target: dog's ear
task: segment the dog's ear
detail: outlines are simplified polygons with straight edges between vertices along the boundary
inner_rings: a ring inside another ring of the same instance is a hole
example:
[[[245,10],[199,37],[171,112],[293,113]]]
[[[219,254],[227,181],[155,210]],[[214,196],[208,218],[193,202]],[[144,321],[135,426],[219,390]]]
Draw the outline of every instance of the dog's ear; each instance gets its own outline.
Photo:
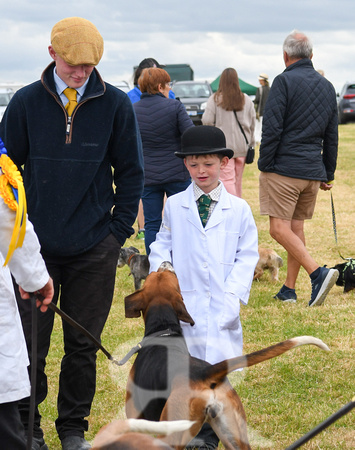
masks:
[[[183,300],[182,296],[179,294],[177,294],[175,299],[172,302],[175,311],[179,320],[184,321],[182,322],[189,323],[192,327],[195,323],[194,321],[188,312],[184,303]]]
[[[143,296],[142,291],[142,289],[141,289],[126,297],[125,298],[125,317],[128,318],[137,318],[141,316],[141,311],[144,309],[145,305]]]

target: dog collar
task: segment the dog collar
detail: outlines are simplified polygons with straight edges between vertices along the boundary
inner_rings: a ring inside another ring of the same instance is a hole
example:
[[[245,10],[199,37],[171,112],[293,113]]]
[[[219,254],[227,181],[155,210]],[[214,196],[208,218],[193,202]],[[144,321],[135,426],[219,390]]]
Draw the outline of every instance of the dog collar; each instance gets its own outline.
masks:
[[[176,335],[179,335],[179,333],[175,332],[168,328],[168,329],[156,332],[144,337],[142,341],[135,346],[127,353],[125,357],[120,360],[120,361],[116,363],[119,365],[124,365],[134,354],[139,352],[143,347],[147,345],[151,345],[151,341],[156,338],[161,337],[168,337]]]
[[[127,264],[129,267],[132,257],[139,253],[132,253],[134,254],[130,255],[127,261]]]

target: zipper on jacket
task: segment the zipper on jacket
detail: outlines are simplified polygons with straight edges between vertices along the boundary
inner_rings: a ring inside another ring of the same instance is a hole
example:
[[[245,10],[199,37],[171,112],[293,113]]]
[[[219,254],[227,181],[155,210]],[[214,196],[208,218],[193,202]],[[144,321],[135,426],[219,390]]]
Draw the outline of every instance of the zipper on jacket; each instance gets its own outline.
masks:
[[[68,116],[68,120],[66,129],[66,133],[67,137],[69,136],[70,132],[72,119],[71,116]]]
[[[72,127],[72,118],[71,116],[67,116],[66,134],[65,142],[66,144],[70,144],[71,143]],[[66,109],[65,111],[66,115],[67,115]]]

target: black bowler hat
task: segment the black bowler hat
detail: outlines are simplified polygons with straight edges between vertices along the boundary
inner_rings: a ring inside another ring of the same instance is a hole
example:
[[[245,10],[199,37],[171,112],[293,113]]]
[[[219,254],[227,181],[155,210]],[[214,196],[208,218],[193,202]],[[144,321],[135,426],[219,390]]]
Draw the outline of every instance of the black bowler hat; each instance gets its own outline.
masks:
[[[234,151],[230,149],[226,148],[226,140],[223,131],[218,128],[213,126],[202,125],[191,127],[184,132],[181,139],[181,152],[175,152],[175,155],[181,158],[191,155],[195,155],[222,154],[231,159],[234,155]]]

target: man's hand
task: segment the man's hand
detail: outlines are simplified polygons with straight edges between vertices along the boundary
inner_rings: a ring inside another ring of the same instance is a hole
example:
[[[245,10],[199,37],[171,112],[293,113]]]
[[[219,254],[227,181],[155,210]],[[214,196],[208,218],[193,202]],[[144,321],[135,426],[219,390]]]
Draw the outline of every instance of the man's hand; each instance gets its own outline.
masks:
[[[37,307],[39,307],[41,311],[42,312],[46,312],[48,308],[48,304],[51,303],[54,293],[53,281],[50,277],[48,281],[41,289],[39,289],[36,293],[40,294],[43,299],[44,300],[39,300],[37,299],[36,303]],[[23,299],[27,299],[31,298],[29,293],[25,291],[19,286],[19,288],[20,294]]]
[[[330,190],[333,186],[334,185],[330,183],[332,182],[321,182],[320,187],[320,189],[326,191]]]

